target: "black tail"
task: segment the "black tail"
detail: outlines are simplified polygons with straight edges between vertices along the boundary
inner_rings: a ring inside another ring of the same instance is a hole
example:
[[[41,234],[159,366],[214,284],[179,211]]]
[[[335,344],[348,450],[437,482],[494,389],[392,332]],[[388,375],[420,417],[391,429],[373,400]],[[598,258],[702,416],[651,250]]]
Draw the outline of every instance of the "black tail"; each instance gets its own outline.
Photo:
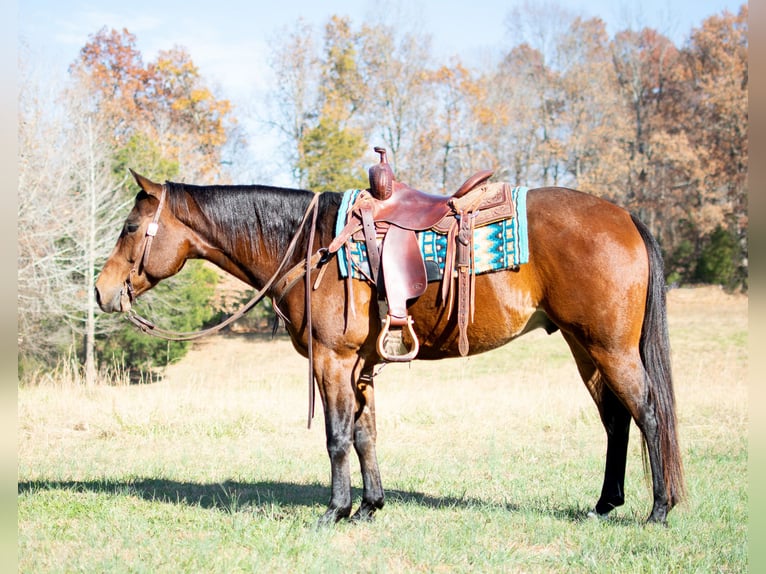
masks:
[[[677,433],[677,424],[670,358],[670,348],[668,330],[663,259],[658,244],[645,225],[634,216],[631,217],[646,246],[649,262],[649,278],[645,311],[640,342],[640,353],[647,376],[647,383],[650,404],[654,405],[658,422],[659,438],[665,484],[667,489],[668,501],[671,508],[683,499],[685,492],[683,470]]]

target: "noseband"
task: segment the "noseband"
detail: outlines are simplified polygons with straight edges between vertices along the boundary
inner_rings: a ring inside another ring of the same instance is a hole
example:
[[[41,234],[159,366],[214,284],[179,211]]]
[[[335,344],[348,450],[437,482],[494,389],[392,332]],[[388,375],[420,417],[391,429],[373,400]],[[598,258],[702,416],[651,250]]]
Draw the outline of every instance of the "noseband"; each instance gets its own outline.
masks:
[[[132,305],[135,299],[135,292],[132,282],[132,277],[146,267],[153,240],[157,233],[159,226],[159,219],[164,205],[167,192],[167,186],[163,183],[158,205],[152,221],[148,225],[139,250],[139,254],[134,263],[125,282],[129,299]]]

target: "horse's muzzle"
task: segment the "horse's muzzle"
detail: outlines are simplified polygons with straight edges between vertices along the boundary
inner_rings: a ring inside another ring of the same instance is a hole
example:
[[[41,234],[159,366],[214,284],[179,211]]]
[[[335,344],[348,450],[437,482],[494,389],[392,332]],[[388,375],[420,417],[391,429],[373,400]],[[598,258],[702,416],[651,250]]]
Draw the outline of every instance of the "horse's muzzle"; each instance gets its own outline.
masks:
[[[132,306],[126,285],[123,285],[119,290],[115,290],[111,297],[104,298],[98,286],[95,287],[95,298],[101,310],[107,313],[120,312],[128,312]]]

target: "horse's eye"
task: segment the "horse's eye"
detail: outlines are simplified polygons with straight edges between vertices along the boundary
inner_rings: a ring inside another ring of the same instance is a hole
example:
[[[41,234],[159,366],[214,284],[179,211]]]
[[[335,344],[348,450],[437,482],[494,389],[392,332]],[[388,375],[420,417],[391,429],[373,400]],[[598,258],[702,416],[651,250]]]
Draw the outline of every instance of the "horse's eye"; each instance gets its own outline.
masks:
[[[127,223],[126,226],[126,231],[129,233],[133,233],[137,231],[139,227],[139,225],[135,223]]]

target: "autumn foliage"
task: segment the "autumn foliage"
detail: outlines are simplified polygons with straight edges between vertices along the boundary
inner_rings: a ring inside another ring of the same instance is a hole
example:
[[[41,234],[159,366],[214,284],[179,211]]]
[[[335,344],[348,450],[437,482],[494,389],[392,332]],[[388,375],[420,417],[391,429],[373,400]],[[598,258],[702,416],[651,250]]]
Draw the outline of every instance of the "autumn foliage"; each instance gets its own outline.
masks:
[[[748,47],[747,4],[736,15],[727,12],[707,18],[680,47],[653,28],[621,30],[610,38],[603,20],[570,17],[564,12],[541,15],[533,5],[527,4],[508,20],[514,41],[498,60],[473,69],[456,57],[445,63],[435,62],[426,39],[419,29],[382,22],[364,24],[355,29],[350,20],[334,17],[329,20],[321,42],[311,42],[311,30],[305,27],[275,47],[274,67],[280,86],[283,80],[302,86],[301,99],[281,98],[278,116],[302,124],[302,130],[283,130],[299,173],[311,173],[310,185],[330,189],[338,169],[373,161],[372,145],[385,145],[398,176],[423,190],[448,194],[475,170],[493,168],[497,178],[529,186],[563,185],[608,198],[634,212],[648,224],[663,246],[669,283],[717,282],[731,288],[747,286]],[[290,56],[300,47],[301,62],[316,61],[315,67],[300,68]],[[713,251],[723,263],[712,268],[705,262]],[[333,170],[315,170],[332,159]],[[297,81],[295,70],[305,71]]]
[[[217,99],[204,81],[186,49],[181,47],[160,51],[155,61],[144,63],[141,53],[136,49],[136,37],[125,29],[118,31],[104,28],[93,36],[82,49],[78,60],[71,65],[70,72],[89,86],[96,107],[109,126],[117,149],[136,145],[136,137],[142,142],[144,149],[155,148],[155,156],[174,163],[185,178],[211,179],[221,177],[221,151],[230,136],[229,127],[235,123],[230,102],[224,99]]]

